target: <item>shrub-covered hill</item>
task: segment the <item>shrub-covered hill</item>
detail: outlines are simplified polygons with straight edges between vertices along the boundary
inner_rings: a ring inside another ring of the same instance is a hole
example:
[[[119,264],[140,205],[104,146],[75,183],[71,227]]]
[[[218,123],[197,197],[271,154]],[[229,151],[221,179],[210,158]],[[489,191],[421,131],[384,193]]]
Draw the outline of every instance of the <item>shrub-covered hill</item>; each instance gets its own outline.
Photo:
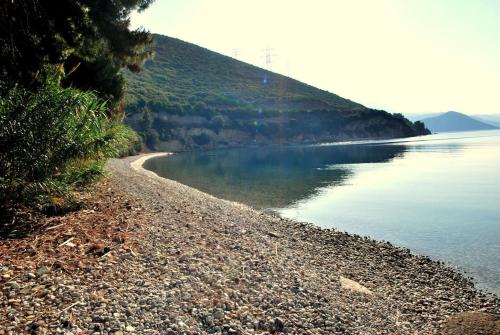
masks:
[[[125,73],[128,84],[127,107],[127,122],[144,135],[149,146],[163,150],[181,150],[202,147],[215,147],[251,144],[290,143],[305,143],[351,139],[405,137],[425,133],[425,128],[420,124],[414,124],[400,116],[367,108],[357,103],[292,79],[245,63],[180,40],[155,34],[155,58],[146,62],[143,72],[139,74]]]

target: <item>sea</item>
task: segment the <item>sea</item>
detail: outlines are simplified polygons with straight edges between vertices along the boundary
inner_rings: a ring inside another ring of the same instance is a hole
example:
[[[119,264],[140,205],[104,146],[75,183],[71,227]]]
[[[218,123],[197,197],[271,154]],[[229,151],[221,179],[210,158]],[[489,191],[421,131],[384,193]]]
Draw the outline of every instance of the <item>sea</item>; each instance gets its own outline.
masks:
[[[247,204],[259,210],[273,211],[284,217],[390,242],[395,245],[408,248],[414,253],[428,256],[436,260],[441,260],[472,278],[480,289],[500,296],[500,130],[448,133],[392,140],[328,143],[314,145],[257,147],[189,152],[147,160],[144,167],[164,177],[178,181],[220,198]]]

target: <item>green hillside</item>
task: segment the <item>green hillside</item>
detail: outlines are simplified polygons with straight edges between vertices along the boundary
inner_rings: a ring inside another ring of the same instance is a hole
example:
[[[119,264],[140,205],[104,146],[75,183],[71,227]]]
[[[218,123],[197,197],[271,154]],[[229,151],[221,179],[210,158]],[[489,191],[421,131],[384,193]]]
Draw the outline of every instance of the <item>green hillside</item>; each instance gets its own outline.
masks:
[[[143,72],[139,74],[125,73],[128,84],[127,107],[127,122],[151,140],[150,146],[159,146],[163,149],[184,149],[239,145],[250,143],[298,143],[348,139],[413,136],[425,131],[400,116],[394,116],[386,112],[369,109],[357,103],[292,79],[245,63],[180,40],[155,34],[155,57],[146,63]]]

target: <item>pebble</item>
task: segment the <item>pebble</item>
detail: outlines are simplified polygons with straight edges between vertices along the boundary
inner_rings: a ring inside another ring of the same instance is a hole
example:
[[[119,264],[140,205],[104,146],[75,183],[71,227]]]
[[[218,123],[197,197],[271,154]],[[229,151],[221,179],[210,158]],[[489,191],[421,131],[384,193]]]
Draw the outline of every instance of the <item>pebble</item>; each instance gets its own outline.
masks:
[[[42,319],[46,323],[38,325],[48,333],[73,334],[171,334],[329,334],[370,335],[374,334],[423,335],[436,334],[450,315],[469,310],[482,310],[492,313],[499,313],[499,301],[476,290],[470,280],[444,265],[387,244],[332,229],[328,230],[258,212],[242,205],[220,200],[175,182],[146,176],[130,168],[126,160],[112,160],[109,165],[113,187],[129,194],[131,210],[123,219],[124,230],[136,212],[147,223],[137,245],[131,245],[129,250],[115,249],[112,256],[100,258],[92,268],[73,273],[41,266],[37,269],[2,269],[1,277],[12,271],[13,275],[0,284],[0,328],[5,334],[21,334],[26,332],[26,325]]]
[[[18,290],[20,289],[20,285],[16,282],[8,282],[7,285],[8,286],[12,289],[14,290]]]
[[[38,276],[41,276],[45,274],[49,273],[50,269],[46,266],[40,266],[42,267],[38,268],[37,272],[36,272]]]

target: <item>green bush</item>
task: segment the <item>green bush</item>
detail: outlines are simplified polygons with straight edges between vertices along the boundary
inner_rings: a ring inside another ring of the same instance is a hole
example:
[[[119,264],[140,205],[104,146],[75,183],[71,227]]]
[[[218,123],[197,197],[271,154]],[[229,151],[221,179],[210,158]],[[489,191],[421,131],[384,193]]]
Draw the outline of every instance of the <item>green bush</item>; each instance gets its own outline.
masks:
[[[225,127],[226,123],[226,121],[222,115],[220,114],[216,114],[210,121],[209,125],[207,126],[211,129],[216,133],[219,134],[220,130]]]
[[[157,150],[157,146],[160,140],[158,132],[154,129],[153,130],[152,128],[147,130],[144,136],[145,136],[145,140],[144,140],[147,146],[152,150]]]
[[[209,144],[211,140],[209,135],[206,134],[206,133],[202,133],[200,134],[191,136],[196,145],[201,146]]]
[[[86,184],[93,181],[103,173],[103,166],[107,157],[117,156],[126,149],[133,137],[133,132],[118,121],[110,121],[106,115],[106,103],[98,99],[95,94],[70,88],[62,88],[59,83],[60,76],[46,75],[43,85],[34,93],[18,86],[4,91],[0,99],[0,204],[23,202],[41,204],[48,204],[53,199],[69,198],[71,190],[76,186]]]

